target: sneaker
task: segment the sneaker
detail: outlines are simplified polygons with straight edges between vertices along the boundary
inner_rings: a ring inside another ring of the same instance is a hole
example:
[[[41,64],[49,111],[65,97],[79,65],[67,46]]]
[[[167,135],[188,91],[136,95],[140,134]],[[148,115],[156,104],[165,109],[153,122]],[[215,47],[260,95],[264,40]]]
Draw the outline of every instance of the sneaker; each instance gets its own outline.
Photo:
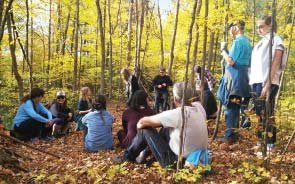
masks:
[[[42,140],[47,141],[51,141],[55,140],[55,138],[50,136],[45,136],[47,137],[42,138]]]
[[[119,164],[123,163],[127,161],[127,158],[124,156],[115,156],[113,157],[112,158],[112,159],[115,164]]]
[[[272,151],[275,145],[273,144],[267,144],[267,151]]]

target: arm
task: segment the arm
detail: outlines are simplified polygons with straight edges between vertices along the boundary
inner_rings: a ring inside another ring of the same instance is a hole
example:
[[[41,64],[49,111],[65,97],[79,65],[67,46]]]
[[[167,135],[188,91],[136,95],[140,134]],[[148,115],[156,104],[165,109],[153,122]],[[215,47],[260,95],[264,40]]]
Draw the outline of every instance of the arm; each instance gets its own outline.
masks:
[[[51,121],[49,119],[45,118],[37,113],[34,109],[33,104],[34,103],[30,100],[27,100],[24,105],[24,111],[32,118],[38,121],[44,123],[48,123],[46,122]]]
[[[235,62],[224,49],[221,54],[227,63],[227,64],[232,66],[233,64],[234,66]]]
[[[155,119],[152,117],[143,117],[145,118],[141,118],[137,124],[137,128],[140,129],[150,127],[154,128],[161,127],[162,125],[160,121],[156,119]]]
[[[276,49],[275,52],[273,60],[271,67],[270,80],[267,80],[265,83],[261,93],[261,96],[266,96],[272,81],[276,73],[279,69],[280,65],[282,61],[283,51],[279,49]]]

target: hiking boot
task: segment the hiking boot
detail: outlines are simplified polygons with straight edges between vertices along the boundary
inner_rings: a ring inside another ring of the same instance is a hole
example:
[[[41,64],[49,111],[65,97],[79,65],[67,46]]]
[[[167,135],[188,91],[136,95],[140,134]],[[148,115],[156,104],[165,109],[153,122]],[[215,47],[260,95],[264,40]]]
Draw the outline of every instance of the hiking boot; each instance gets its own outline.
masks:
[[[120,164],[126,162],[127,160],[126,156],[122,155],[124,156],[116,156],[112,157],[113,162],[116,164]]]

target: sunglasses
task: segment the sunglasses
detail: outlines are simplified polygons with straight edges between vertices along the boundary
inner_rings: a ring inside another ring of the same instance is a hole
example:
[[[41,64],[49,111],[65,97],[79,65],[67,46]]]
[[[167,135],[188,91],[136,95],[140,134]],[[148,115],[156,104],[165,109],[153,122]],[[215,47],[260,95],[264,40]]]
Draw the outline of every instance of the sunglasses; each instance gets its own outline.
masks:
[[[57,96],[57,99],[65,99],[65,96]]]

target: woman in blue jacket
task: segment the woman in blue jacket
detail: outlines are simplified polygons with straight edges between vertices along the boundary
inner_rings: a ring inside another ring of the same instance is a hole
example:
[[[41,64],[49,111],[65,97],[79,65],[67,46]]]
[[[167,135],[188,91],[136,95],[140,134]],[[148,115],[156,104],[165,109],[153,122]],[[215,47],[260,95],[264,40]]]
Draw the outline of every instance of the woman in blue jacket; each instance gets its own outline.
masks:
[[[51,112],[47,110],[41,102],[42,99],[45,93],[43,89],[37,88],[33,88],[30,93],[30,94],[24,97],[22,101],[24,101],[23,102],[19,108],[13,121],[13,127],[12,127],[16,133],[20,136],[19,138],[23,140],[28,140],[42,136],[46,137],[45,132],[46,134],[46,129],[49,129],[52,125],[52,116]]]

